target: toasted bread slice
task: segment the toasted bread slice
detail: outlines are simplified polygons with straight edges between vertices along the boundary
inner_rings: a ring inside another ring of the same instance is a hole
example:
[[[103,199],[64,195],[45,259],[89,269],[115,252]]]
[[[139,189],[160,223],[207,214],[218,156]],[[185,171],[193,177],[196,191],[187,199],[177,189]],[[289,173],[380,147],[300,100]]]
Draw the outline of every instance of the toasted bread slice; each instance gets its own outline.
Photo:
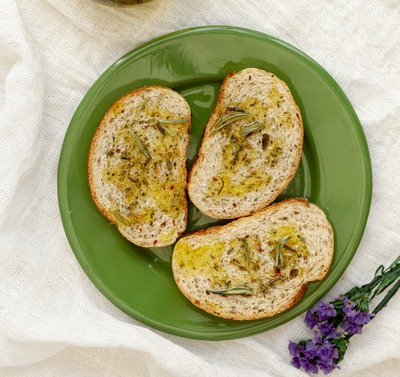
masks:
[[[303,199],[296,198],[283,201],[272,205],[250,216],[235,220],[225,225],[213,227],[186,235],[179,239],[174,248],[172,262],[172,268],[175,282],[184,295],[195,305],[213,315],[234,320],[250,320],[273,316],[286,310],[295,305],[305,293],[308,282],[323,279],[327,273],[331,263],[334,249],[334,240],[332,228],[323,211],[318,207]]]
[[[230,219],[246,216],[269,205],[287,186],[295,175],[301,158],[303,142],[303,125],[300,112],[287,85],[273,74],[254,68],[249,68],[236,73],[230,74],[223,82],[216,105],[205,129],[198,156],[189,173],[188,192],[190,199],[201,212],[213,218]]]
[[[186,194],[187,180],[186,159],[191,121],[191,114],[188,102],[179,94],[171,89],[159,86],[147,86],[133,91],[118,99],[106,113],[94,135],[90,147],[88,158],[88,175],[90,191],[97,207],[110,222],[116,224],[121,234],[134,244],[145,247],[171,245],[187,228],[187,199]]]

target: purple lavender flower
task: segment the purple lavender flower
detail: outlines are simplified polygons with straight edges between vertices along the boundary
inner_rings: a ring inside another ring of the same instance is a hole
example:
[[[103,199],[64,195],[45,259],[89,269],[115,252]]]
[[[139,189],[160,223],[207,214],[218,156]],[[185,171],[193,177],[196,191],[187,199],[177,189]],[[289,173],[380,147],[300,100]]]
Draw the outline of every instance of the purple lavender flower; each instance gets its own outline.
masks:
[[[319,330],[322,336],[328,339],[334,338],[340,336],[341,334],[334,325],[328,322],[323,322],[325,323],[320,323],[318,326],[318,330]]]
[[[318,373],[318,367],[309,359],[305,357],[300,357],[299,360],[300,367],[303,368],[306,373]]]
[[[370,322],[372,319],[373,318],[375,317],[376,313],[371,312],[367,313],[369,312],[364,312],[366,317],[368,318],[364,318],[364,323],[363,323],[364,325]]]
[[[345,320],[341,325],[341,326],[345,332],[346,332],[349,334],[361,334],[362,332],[362,325],[350,322],[351,321]]]
[[[363,325],[364,325],[370,322],[370,320],[374,317],[374,313],[364,312],[365,311],[360,311],[356,313],[352,317],[352,322],[356,324]]]
[[[297,368],[303,368],[308,373],[318,373],[319,368],[326,374],[330,372],[337,367],[334,360],[338,358],[339,353],[335,345],[329,342],[326,338],[322,338],[318,332],[314,332],[314,337],[305,343],[303,342],[297,343],[290,341],[289,344],[289,349],[290,353],[293,357],[291,364]]]
[[[301,367],[300,361],[300,357],[296,357],[297,356],[293,357],[293,358],[291,362],[292,365],[298,369],[302,368]]]
[[[372,318],[376,314],[358,310],[357,311],[355,303],[344,296],[342,299],[344,303],[343,310],[344,315],[345,313],[345,318],[341,326],[343,330],[349,334],[362,334],[362,328],[365,324],[369,323]]]
[[[316,315],[316,308],[314,307],[307,311],[305,318],[305,322],[307,326],[311,329],[312,329],[318,324],[319,320]]]
[[[318,356],[319,356],[319,347],[322,342],[322,338],[319,336],[317,332],[314,332],[314,337],[306,343],[304,352],[303,353],[307,358],[312,359]]]
[[[355,303],[347,298],[348,297],[344,296],[341,298],[344,303],[343,308],[344,309],[342,309],[345,315],[346,315],[355,308]]]
[[[371,321],[376,314],[387,305],[389,301],[400,288],[400,256],[386,269],[382,265],[378,268],[371,282],[360,287],[355,287],[349,290],[346,294],[331,302],[327,303],[320,301],[312,308],[308,310],[305,319],[307,326],[312,329],[317,328],[312,339],[303,340],[298,343],[290,342],[289,349],[292,356],[292,365],[309,373],[316,373],[320,370],[327,374],[333,371],[343,359],[349,344],[350,338],[355,334],[361,334],[363,326]],[[369,313],[369,303],[376,295],[381,293],[392,284],[394,284],[378,305],[374,308],[373,313]]]
[[[334,364],[333,360],[338,358],[338,349],[326,339],[324,339],[321,344],[319,348],[318,355],[321,361],[322,361],[327,365],[334,365]]]
[[[316,313],[317,312],[320,322],[327,320],[332,317],[335,317],[337,313],[334,307],[331,303],[326,303],[322,300],[317,303]]]
[[[298,358],[304,350],[304,347],[299,344],[292,341],[289,341],[289,346],[288,346],[290,354],[294,357]]]
[[[325,375],[330,373],[336,368],[340,368],[333,364],[326,363],[322,360],[317,360],[316,365],[320,370],[322,370]]]

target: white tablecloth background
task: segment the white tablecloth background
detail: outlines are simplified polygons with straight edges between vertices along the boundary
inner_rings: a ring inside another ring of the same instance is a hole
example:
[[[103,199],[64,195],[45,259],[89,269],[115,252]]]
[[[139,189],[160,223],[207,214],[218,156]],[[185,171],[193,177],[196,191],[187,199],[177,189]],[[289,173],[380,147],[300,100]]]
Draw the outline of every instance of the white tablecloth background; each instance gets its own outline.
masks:
[[[370,215],[360,247],[349,267],[327,298],[332,298],[356,284],[368,282],[379,265],[390,263],[400,252],[400,180],[399,176],[400,134],[400,8],[398,0],[327,0],[323,1],[291,0],[157,0],[129,9],[108,8],[85,0],[0,0],[0,376],[81,376],[186,376],[302,376],[306,375],[291,366],[287,346],[289,339],[298,340],[311,334],[304,325],[302,316],[274,330],[244,339],[216,342],[190,340],[169,335],[146,327],[120,312],[99,293],[81,269],[66,239],[58,211],[56,177],[58,160],[64,136],[74,111],[90,86],[106,68],[122,55],[143,43],[169,32],[200,25],[233,25],[254,29],[280,38],[302,50],[323,65],[342,87],[354,106],[363,126],[369,145],[373,169],[374,188]],[[400,293],[364,331],[363,335],[354,337],[340,370],[332,374],[339,376],[400,376]]]

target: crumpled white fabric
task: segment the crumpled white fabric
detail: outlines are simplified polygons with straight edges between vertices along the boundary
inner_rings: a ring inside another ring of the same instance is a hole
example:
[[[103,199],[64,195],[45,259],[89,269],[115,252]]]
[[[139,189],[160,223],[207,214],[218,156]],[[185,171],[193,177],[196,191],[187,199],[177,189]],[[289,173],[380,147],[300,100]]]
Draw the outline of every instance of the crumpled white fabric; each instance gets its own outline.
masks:
[[[157,0],[129,9],[108,8],[87,0],[0,0],[0,368],[0,376],[81,376],[230,376],[302,376],[306,375],[291,366],[287,346],[289,340],[299,340],[310,336],[301,316],[276,329],[244,339],[214,342],[185,339],[162,333],[135,321],[118,310],[99,293],[79,266],[66,239],[58,211],[56,178],[58,160],[63,139],[73,113],[89,87],[106,68],[126,52],[151,39],[176,30],[203,25],[233,25],[254,29],[280,38],[301,49],[325,67],[341,86],[354,106],[363,126],[370,149],[374,179],[373,197],[369,220],[359,249],[347,270],[326,298],[331,299],[355,285],[366,283],[380,264],[388,264],[399,254],[400,230],[400,4],[395,0],[268,1],[264,0]],[[351,376],[398,376],[400,368],[400,294],[357,336],[353,337],[340,371],[335,371],[332,375]]]

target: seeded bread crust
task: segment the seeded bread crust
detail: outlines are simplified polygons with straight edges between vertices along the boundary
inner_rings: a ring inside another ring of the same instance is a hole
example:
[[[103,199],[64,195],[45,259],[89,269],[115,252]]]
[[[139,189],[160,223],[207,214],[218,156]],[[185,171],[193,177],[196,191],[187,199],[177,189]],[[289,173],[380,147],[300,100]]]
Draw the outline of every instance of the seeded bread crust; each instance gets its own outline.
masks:
[[[103,118],[92,139],[88,156],[88,167],[87,171],[90,191],[94,201],[99,210],[111,223],[115,224],[122,235],[134,244],[144,247],[164,246],[172,244],[187,228],[187,202],[186,189],[187,185],[186,152],[188,147],[191,122],[191,113],[188,103],[180,94],[168,88],[160,86],[146,86],[133,91],[120,98],[112,105]]]
[[[273,74],[256,68],[249,68],[236,73],[229,74],[222,84],[217,102],[205,129],[198,155],[189,172],[188,193],[191,200],[200,211],[213,218],[232,219],[249,215],[269,205],[287,186],[295,175],[301,158],[303,142],[303,125],[300,112],[287,85]],[[243,112],[252,116],[232,123],[216,131],[215,128],[224,115]],[[263,127],[243,137],[241,133],[253,121]]]
[[[324,279],[331,264],[334,248],[334,238],[332,228],[323,210],[303,199],[295,198],[276,203],[250,216],[235,220],[225,225],[212,227],[183,236],[176,244],[173,252],[172,267],[175,282],[183,294],[196,306],[215,316],[235,320],[251,320],[273,316],[293,307],[305,294],[308,282]],[[241,294],[222,294],[221,292],[239,288],[249,290]]]

